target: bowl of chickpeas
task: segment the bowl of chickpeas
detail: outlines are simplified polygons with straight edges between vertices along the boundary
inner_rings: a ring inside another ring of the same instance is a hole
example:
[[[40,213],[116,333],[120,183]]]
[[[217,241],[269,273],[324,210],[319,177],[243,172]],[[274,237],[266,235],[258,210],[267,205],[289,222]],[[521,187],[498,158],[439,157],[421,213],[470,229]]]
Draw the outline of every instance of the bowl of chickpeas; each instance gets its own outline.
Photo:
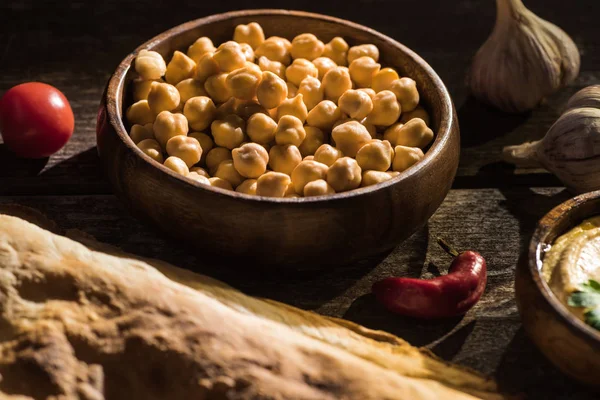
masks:
[[[414,52],[389,37],[361,25],[324,15],[284,10],[246,10],[210,16],[175,27],[142,44],[122,61],[107,84],[98,116],[97,137],[99,155],[116,194],[135,215],[154,224],[174,238],[192,245],[200,254],[214,256],[239,264],[312,269],[347,264],[389,251],[424,225],[443,201],[454,179],[459,159],[459,129],[454,107],[444,84],[431,67]]]

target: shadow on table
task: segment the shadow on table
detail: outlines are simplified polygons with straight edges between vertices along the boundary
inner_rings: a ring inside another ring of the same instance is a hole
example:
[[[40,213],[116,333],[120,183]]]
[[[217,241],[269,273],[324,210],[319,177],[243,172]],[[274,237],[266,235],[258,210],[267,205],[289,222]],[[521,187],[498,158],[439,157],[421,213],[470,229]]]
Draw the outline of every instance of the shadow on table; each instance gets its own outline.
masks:
[[[16,156],[13,152],[10,151],[4,143],[0,143],[0,178],[13,177],[26,177],[38,175],[44,168],[50,158],[32,159],[27,159]]]

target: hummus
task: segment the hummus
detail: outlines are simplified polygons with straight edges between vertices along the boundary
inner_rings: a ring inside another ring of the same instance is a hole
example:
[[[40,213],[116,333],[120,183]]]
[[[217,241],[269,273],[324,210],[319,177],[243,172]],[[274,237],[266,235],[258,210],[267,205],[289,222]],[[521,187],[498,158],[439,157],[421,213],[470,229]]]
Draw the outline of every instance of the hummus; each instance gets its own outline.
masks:
[[[574,291],[581,290],[583,285],[591,279],[600,281],[600,215],[586,220],[582,223],[557,239],[545,256],[542,268],[543,277],[559,300],[573,313],[583,320],[585,309],[580,307],[570,307],[567,300]]]

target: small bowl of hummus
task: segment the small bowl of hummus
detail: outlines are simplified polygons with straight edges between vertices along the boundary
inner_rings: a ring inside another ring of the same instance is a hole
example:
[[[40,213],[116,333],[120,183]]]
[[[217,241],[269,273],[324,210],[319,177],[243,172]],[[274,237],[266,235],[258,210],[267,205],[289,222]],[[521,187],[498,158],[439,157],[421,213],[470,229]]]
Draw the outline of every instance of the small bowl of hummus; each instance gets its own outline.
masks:
[[[516,288],[517,304],[526,332],[546,357],[565,373],[584,383],[600,388],[600,190],[577,196],[556,207],[539,221],[527,251],[520,260],[516,276]]]

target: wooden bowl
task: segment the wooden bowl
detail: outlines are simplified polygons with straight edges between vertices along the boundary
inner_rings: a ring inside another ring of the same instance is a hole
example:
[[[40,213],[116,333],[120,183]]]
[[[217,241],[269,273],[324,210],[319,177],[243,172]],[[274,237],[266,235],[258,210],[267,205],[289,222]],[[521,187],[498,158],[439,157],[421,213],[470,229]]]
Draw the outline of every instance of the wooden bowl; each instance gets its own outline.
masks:
[[[544,254],[558,237],[590,217],[600,214],[600,190],[581,195],[567,201],[556,207],[540,220],[534,233],[527,253],[520,259],[516,277],[516,288],[517,304],[526,332],[546,357],[565,373],[582,382],[600,388],[600,333],[577,318],[558,300],[542,277],[541,270]]]
[[[152,222],[173,237],[192,244],[200,253],[243,260],[245,264],[287,266],[310,269],[348,263],[389,250],[423,226],[445,198],[455,176],[459,155],[459,131],[455,109],[445,86],[430,66],[412,51],[390,38],[369,28],[347,21],[317,14],[280,10],[252,10],[232,12],[211,16],[186,23],[169,30],[144,43],[122,61],[108,82],[98,116],[97,141],[100,157],[115,192],[135,215]],[[339,194],[309,198],[286,198],[278,199],[247,195],[205,186],[173,172],[142,153],[129,138],[123,119],[123,110],[131,103],[130,83],[134,75],[131,64],[140,49],[153,49],[167,58],[177,49],[185,51],[198,37],[208,36],[216,43],[231,40],[235,25],[259,22],[268,36],[275,35],[291,38],[303,32],[312,32],[325,42],[336,36],[343,36],[350,45],[372,43],[378,46],[382,65],[396,68],[400,74],[415,79],[421,94],[421,102],[429,112],[436,138],[422,161],[392,180],[373,186]]]

